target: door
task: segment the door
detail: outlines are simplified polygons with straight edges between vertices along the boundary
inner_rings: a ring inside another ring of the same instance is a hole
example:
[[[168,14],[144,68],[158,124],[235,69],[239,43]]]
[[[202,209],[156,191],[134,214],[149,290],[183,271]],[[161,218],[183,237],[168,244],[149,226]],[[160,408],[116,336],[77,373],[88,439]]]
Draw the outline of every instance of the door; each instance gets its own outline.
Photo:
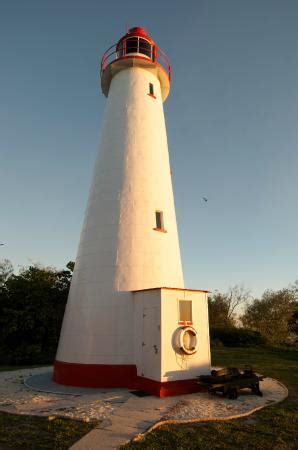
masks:
[[[160,321],[158,313],[158,308],[155,307],[143,308],[143,322],[142,345],[142,368],[141,375],[148,378],[159,378],[160,374]]]

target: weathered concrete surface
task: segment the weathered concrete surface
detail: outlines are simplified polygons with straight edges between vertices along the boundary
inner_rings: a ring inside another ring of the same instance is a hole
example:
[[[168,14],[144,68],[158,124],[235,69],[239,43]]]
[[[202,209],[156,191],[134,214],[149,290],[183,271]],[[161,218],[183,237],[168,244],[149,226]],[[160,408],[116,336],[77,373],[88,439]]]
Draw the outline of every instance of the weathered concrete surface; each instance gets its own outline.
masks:
[[[250,390],[244,390],[237,400],[231,400],[218,396],[211,396],[206,393],[194,394],[177,397],[172,397],[161,399],[154,397],[146,397],[142,398],[134,397],[130,398],[112,414],[108,420],[101,423],[100,427],[90,432],[73,446],[74,450],[116,449],[147,430],[154,428],[154,424],[163,423],[185,423],[195,421],[224,420],[248,415],[266,406],[283,400],[288,394],[286,387],[277,381],[267,377],[260,385],[263,392],[263,398],[251,394]]]
[[[108,420],[104,421],[95,429],[90,432],[74,445],[71,448],[75,450],[110,449],[115,449],[129,441],[135,436],[150,428],[155,423],[160,421],[169,408],[177,403],[177,397],[172,397],[164,399],[160,399],[155,397],[131,397],[111,415]]]

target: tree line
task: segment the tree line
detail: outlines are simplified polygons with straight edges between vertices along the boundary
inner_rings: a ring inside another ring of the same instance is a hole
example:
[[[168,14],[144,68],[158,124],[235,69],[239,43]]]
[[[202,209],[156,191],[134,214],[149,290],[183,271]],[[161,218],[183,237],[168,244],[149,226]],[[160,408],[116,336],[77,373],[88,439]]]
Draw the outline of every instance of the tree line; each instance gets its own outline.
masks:
[[[55,357],[72,274],[74,266],[73,262],[68,263],[65,270],[57,270],[56,268],[33,265],[21,269],[18,274],[14,274],[12,264],[7,259],[0,263],[0,328],[1,332],[0,345],[0,364],[37,364],[52,363]]]
[[[231,344],[236,342],[250,344],[255,343],[267,343],[275,345],[284,344],[296,344],[298,336],[298,281],[289,287],[275,291],[267,289],[260,298],[253,298],[248,291],[241,287],[235,286],[226,293],[216,292],[209,297],[209,318],[211,337],[216,340]]]
[[[0,265],[0,364],[39,364],[52,363],[55,356],[74,265],[73,261],[69,262],[64,270],[36,265],[32,265],[22,268],[18,274],[14,273],[10,260],[1,260]],[[252,345],[268,343],[273,344],[296,343],[298,330],[298,281],[290,287],[276,291],[266,290],[260,299],[252,298],[247,290],[238,286],[233,287],[225,293],[215,292],[209,297],[209,317],[211,338],[214,344],[235,346],[240,345]]]

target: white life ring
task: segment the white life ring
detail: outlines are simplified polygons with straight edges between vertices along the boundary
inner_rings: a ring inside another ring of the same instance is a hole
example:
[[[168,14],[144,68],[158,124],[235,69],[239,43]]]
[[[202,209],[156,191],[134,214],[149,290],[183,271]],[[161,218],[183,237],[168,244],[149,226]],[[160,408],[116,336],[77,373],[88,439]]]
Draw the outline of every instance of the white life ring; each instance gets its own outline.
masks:
[[[178,340],[178,344],[179,348],[182,352],[186,354],[191,355],[197,352],[198,348],[198,334],[196,330],[192,327],[188,326],[179,329]]]

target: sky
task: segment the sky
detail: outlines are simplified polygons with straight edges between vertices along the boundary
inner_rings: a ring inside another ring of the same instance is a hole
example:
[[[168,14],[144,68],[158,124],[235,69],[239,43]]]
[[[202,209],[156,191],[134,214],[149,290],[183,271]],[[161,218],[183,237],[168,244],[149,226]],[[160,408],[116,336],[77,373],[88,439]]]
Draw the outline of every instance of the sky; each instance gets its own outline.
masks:
[[[143,26],[169,57],[172,69],[171,94],[164,105],[183,267],[186,287],[224,291],[236,284],[243,286],[259,297],[265,289],[281,289],[298,279],[298,2],[294,0],[184,0],[105,2],[94,0],[2,0],[0,10],[0,234],[0,259],[9,258],[16,269],[34,263],[61,268],[70,260],[75,259],[100,133],[106,100],[99,89],[99,71],[101,54],[125,33],[126,27]]]

